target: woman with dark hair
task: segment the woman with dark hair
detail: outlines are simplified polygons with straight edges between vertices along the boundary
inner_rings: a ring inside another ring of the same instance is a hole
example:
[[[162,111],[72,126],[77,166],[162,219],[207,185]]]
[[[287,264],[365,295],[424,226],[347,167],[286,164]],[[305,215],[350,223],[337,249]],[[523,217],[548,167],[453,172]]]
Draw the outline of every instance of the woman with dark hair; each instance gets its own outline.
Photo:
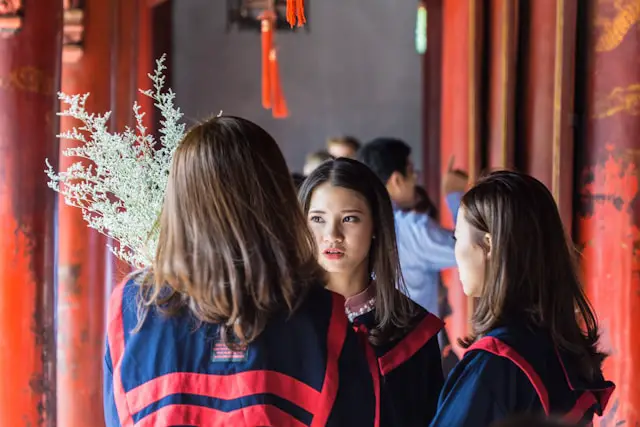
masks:
[[[107,350],[105,357],[105,413],[107,426],[170,426],[179,425],[218,426],[373,426],[376,407],[373,382],[358,337],[348,323],[341,298],[324,289],[323,272],[317,263],[314,241],[298,203],[289,170],[275,141],[262,129],[248,120],[231,117],[218,117],[190,129],[175,152],[159,224],[159,241],[153,268],[134,276],[115,289],[110,301]]]
[[[443,389],[433,426],[487,426],[493,422],[518,413],[538,413],[560,416],[569,423],[590,423],[595,413],[601,415],[614,388],[613,384],[603,379],[601,368],[605,355],[598,348],[599,332],[595,315],[583,291],[578,275],[574,251],[566,236],[553,196],[541,182],[527,175],[515,172],[501,171],[489,174],[464,195],[457,218],[455,254],[465,295],[477,298],[472,321],[472,334],[460,343],[468,350],[463,359],[451,373]]]
[[[392,205],[385,187],[367,166],[352,159],[341,158],[321,164],[305,181],[298,194],[317,244],[319,264],[326,270],[327,288],[345,298],[344,309],[350,320],[363,337],[363,345],[369,353],[369,365],[374,383],[380,387],[376,391],[376,398],[380,403],[380,425],[411,427],[428,425],[434,415],[443,378],[437,334],[443,325],[439,319],[405,297],[401,291],[404,287],[397,252]]]

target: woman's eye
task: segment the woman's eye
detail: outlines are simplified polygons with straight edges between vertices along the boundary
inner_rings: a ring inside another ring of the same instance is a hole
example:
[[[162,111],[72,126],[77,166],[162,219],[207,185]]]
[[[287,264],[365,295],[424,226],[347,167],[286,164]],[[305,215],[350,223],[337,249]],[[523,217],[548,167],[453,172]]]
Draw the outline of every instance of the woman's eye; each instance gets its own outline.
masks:
[[[322,218],[318,216],[312,216],[311,218],[310,216],[310,221],[313,222],[318,223],[322,222]]]
[[[359,218],[355,216],[348,216],[343,219],[343,222],[358,222],[359,220]]]

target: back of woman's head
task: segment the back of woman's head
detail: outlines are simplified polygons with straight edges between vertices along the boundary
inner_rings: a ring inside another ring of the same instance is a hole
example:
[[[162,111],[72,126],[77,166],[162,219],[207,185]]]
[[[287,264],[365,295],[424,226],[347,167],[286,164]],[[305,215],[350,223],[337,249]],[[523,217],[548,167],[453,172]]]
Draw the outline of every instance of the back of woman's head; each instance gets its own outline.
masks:
[[[308,176],[301,186],[298,197],[306,215],[309,211],[314,191],[323,184],[350,190],[361,196],[365,201],[371,213],[373,225],[371,244],[368,257],[370,277],[374,277],[376,282],[376,316],[379,327],[370,335],[374,343],[383,342],[396,336],[403,329],[409,326],[413,313],[413,307],[409,300],[397,289],[405,290],[399,262],[392,205],[386,188],[373,172],[363,163],[347,158],[325,161]]]
[[[567,237],[553,196],[541,182],[530,176],[518,172],[496,171],[481,179],[462,198],[462,212],[466,221],[477,236],[477,245],[489,252],[484,236],[490,236],[490,254],[487,258],[484,281],[473,319],[473,337],[483,334],[497,326],[513,322],[524,323],[549,330],[556,344],[576,357],[582,365],[584,374],[590,377],[599,370],[603,357],[597,350],[598,330],[596,318],[584,293],[578,274],[574,248]]]
[[[291,176],[279,148],[270,135],[257,125],[245,119],[225,116],[214,118],[191,129],[178,147],[174,156],[159,224],[159,242],[153,270],[155,281],[144,293],[146,306],[154,305],[171,314],[188,307],[198,320],[230,326],[241,343],[251,342],[264,328],[270,314],[283,309],[294,310],[305,291],[319,276],[320,269],[316,262],[313,240],[298,204]]]

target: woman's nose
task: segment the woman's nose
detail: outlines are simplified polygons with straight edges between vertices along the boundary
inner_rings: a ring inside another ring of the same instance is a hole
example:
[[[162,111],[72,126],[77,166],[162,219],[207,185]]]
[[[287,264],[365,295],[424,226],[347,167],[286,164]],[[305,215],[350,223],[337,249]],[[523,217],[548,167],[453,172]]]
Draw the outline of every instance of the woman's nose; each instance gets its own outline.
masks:
[[[343,239],[343,235],[338,225],[334,223],[327,223],[325,231],[325,241],[330,242],[341,242]]]

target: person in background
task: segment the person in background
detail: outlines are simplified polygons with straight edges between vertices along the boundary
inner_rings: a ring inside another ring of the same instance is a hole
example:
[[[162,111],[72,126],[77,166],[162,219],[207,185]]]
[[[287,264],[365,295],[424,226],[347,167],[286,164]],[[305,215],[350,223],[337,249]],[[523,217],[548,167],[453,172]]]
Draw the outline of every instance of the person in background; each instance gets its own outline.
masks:
[[[385,187],[367,167],[356,160],[340,158],[322,164],[305,180],[298,194],[318,247],[318,261],[327,273],[327,287],[346,298],[345,311],[356,329],[362,333],[364,345],[373,349],[370,366],[374,382],[380,386],[381,425],[410,427],[427,426],[434,415],[443,379],[437,334],[443,327],[442,321],[413,302],[401,292],[404,288],[397,250],[392,205]]]
[[[559,416],[572,425],[591,424],[595,414],[602,415],[615,386],[602,377],[602,363],[606,356],[598,347],[599,331],[596,319],[579,279],[574,248],[566,234],[553,196],[541,182],[530,176],[518,172],[497,171],[481,179],[463,196],[457,216],[455,253],[464,294],[477,299],[471,322],[471,334],[459,343],[467,350],[462,360],[449,375],[440,398],[439,410],[431,426],[456,427],[485,426],[517,414]]]
[[[416,201],[416,175],[411,157],[411,148],[401,140],[393,138],[378,138],[364,145],[358,152],[358,159],[370,168],[386,187],[394,206],[394,215],[396,227],[397,242],[401,266],[409,297],[415,302],[430,312],[440,314],[438,310],[440,271],[456,266],[454,247],[453,231],[442,227],[437,221],[425,213],[413,211]],[[443,178],[443,190],[452,214],[456,215],[462,194],[466,188],[468,179],[464,172],[454,171],[451,164],[448,171]]]
[[[405,211],[413,211],[419,213],[426,214],[434,221],[439,221],[439,212],[437,207],[428,195],[424,187],[417,185],[415,186],[416,200],[413,207],[409,209],[402,209]],[[443,370],[446,378],[448,374],[459,361],[458,357],[452,348],[451,342],[448,336],[447,331],[443,328],[439,335],[439,340],[441,348]],[[448,291],[439,277],[438,284],[438,309],[437,314],[440,318],[445,319],[452,314],[452,310],[448,300]]]
[[[355,138],[351,136],[343,136],[341,137],[332,137],[327,140],[327,151],[335,158],[343,157],[350,158],[355,158],[358,151],[361,145],[359,141]]]
[[[376,409],[374,386],[364,350],[344,311],[344,298],[325,289],[324,272],[317,262],[315,243],[299,205],[289,171],[277,144],[265,130],[245,119],[221,115],[195,127],[187,133],[175,151],[159,223],[159,234],[156,256],[151,268],[136,274],[114,289],[110,302],[107,326],[107,346],[104,362],[104,404],[106,427],[142,425],[155,426],[374,426]]]
[[[438,210],[436,205],[431,199],[424,188],[423,186],[417,185],[415,187],[415,201],[413,206],[409,209],[419,213],[424,213],[428,215],[433,219],[437,221],[438,219]]]
[[[305,179],[305,176],[299,173],[294,172],[294,173],[291,174],[294,185],[296,189],[296,191],[299,189],[302,183]]]
[[[303,168],[303,175],[306,177],[321,164],[326,161],[333,159],[334,157],[325,151],[319,151],[308,154],[305,160],[305,164]]]

